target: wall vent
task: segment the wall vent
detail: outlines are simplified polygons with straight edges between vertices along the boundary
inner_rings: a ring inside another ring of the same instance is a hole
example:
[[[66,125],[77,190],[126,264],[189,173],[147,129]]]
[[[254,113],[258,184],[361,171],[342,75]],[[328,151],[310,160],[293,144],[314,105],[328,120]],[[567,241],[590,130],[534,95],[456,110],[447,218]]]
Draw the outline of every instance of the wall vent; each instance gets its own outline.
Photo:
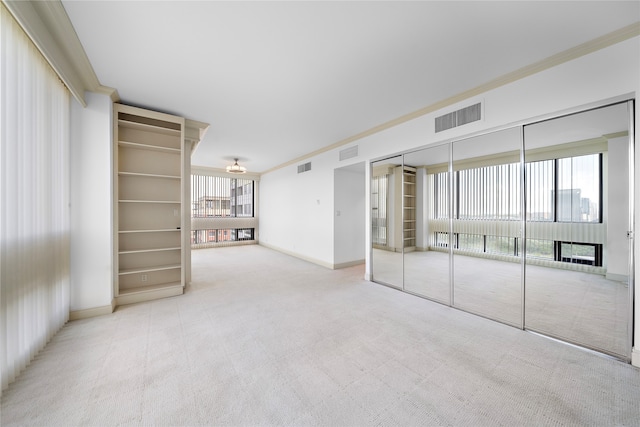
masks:
[[[311,162],[307,162],[307,163],[299,165],[298,166],[298,173],[301,173],[312,170],[311,169]]]
[[[339,152],[339,160],[342,161],[348,159],[353,158],[358,156],[358,145],[356,145],[351,147],[344,149]]]
[[[481,102],[435,118],[435,133],[456,127],[476,121],[481,120],[482,108]]]

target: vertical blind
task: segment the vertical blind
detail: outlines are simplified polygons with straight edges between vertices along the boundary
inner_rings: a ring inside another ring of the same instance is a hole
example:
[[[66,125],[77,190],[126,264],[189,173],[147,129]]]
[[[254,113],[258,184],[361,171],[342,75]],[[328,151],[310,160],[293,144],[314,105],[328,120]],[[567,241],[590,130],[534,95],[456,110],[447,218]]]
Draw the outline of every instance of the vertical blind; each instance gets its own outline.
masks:
[[[591,226],[571,226],[580,223],[597,225],[602,222],[603,157],[601,152],[571,157],[556,158],[525,163],[526,185],[525,191],[527,211],[526,216],[533,238],[527,238],[527,257],[566,262],[588,259],[593,266],[602,266],[602,260],[599,255],[603,242],[599,231]],[[521,220],[521,180],[519,162],[462,169],[454,172],[451,192],[454,226],[452,239],[454,248],[466,251],[519,256],[523,250],[518,228],[509,224]],[[440,220],[449,219],[448,171],[426,175],[431,195],[431,206],[429,213],[431,246],[447,247],[449,239],[448,226]]]
[[[520,185],[519,164],[505,164],[478,168],[459,170],[455,176],[455,183],[454,188],[458,189],[459,200],[457,216],[460,219],[489,220],[517,220],[520,216]]]
[[[0,224],[1,253],[0,320],[0,370],[2,390],[6,388],[69,318],[69,119],[70,95],[48,64],[3,5],[0,5],[0,135],[1,139],[0,162],[1,211]]]

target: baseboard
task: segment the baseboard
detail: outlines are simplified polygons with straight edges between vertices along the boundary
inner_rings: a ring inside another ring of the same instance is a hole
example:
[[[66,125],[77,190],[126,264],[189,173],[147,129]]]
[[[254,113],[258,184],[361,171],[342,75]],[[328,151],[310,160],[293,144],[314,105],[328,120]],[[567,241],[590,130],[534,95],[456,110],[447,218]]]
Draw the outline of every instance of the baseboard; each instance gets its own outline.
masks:
[[[334,264],[333,268],[336,269],[341,269],[363,264],[365,263],[365,259],[359,259],[361,260],[357,260],[343,263]]]
[[[300,254],[277,247],[263,242],[259,242],[258,244],[265,247],[291,256],[297,258],[301,259],[314,264],[319,265],[326,268],[334,269],[334,265],[320,260],[309,257],[304,256]]]
[[[97,307],[86,309],[70,311],[69,314],[69,319],[70,321],[100,316],[113,313],[115,306],[115,300],[112,300],[111,305]]]
[[[628,282],[628,275],[618,274],[610,273],[606,273],[606,279],[614,281],[623,282]]]
[[[631,364],[636,367],[640,368],[640,349],[636,348],[634,348],[632,349],[631,360]]]

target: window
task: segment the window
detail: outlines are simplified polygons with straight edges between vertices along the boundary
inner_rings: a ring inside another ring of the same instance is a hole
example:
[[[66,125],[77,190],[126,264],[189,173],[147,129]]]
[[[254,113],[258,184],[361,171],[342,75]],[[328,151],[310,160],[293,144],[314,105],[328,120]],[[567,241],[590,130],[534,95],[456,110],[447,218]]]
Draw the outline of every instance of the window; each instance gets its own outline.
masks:
[[[534,239],[527,239],[526,241],[527,247],[526,245],[527,258],[537,258],[541,259],[554,260],[554,241],[550,240]]]
[[[527,163],[526,168],[528,180],[527,185],[527,204],[528,208],[527,221],[584,222],[600,223],[601,219],[602,153],[581,156]]]
[[[441,247],[445,247],[445,248],[449,246],[449,233],[443,232],[435,232],[433,236],[434,236],[434,246]]]
[[[236,240],[240,241],[243,240],[253,240],[254,238],[254,229],[252,228],[248,228],[246,229],[239,229],[235,230],[236,232]]]
[[[253,206],[254,202],[253,195],[254,180],[232,178],[193,174],[192,177],[192,218],[220,217],[254,217]]]
[[[581,243],[571,242],[555,242],[556,255],[555,257],[557,261],[568,262],[568,263],[588,265],[598,266],[602,266],[602,245],[600,244]]]
[[[526,184],[527,221],[542,222],[597,223],[602,222],[602,153],[530,162],[525,164]],[[486,166],[460,170],[453,173],[453,218],[458,220],[503,221],[521,220],[520,196],[521,190],[520,163]],[[527,239],[527,257],[598,266],[602,266],[602,245],[593,243],[571,243],[540,239]],[[522,252],[518,237],[510,236],[454,233],[454,248],[465,251],[517,256]],[[447,190],[448,171],[430,175],[430,187],[433,201],[430,213],[432,219],[447,219],[450,205]],[[432,246],[449,247],[448,233],[434,232],[432,236]]]
[[[485,236],[486,242],[486,247],[485,252],[490,253],[502,255],[506,255],[517,256],[516,238],[503,236]]]
[[[525,163],[527,179],[527,220],[532,221],[571,222],[601,222],[602,153],[581,156]],[[454,173],[454,218],[470,220],[520,220],[520,175],[519,162],[510,164],[490,166],[460,170]],[[432,219],[448,219],[447,171],[433,175],[433,200]]]
[[[191,245],[198,245],[210,243],[218,243],[254,240],[255,228],[245,228],[243,229],[218,229],[196,230],[192,230],[191,235]]]
[[[592,222],[597,223],[601,222],[601,187],[602,183],[601,172],[601,166],[602,158],[601,153],[583,156],[561,159],[557,159],[557,167],[558,179],[556,195],[553,199],[557,204],[556,221],[561,222]]]
[[[485,243],[483,235],[466,234],[458,234],[457,242],[458,242],[457,247],[462,250],[480,252],[484,252],[485,248]]]

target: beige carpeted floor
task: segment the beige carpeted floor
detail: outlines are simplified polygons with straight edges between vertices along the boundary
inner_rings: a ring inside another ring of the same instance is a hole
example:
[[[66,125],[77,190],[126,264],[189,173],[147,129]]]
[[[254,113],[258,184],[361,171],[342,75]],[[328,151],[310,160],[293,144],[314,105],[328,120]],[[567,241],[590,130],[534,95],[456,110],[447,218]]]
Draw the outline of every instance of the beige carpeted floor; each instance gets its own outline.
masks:
[[[432,425],[494,426],[583,425],[640,425],[640,370],[629,365],[363,280],[362,266],[333,271],[257,246],[193,251],[193,284],[183,296],[119,308],[111,315],[71,322],[63,328],[3,395],[0,419],[1,426],[22,425],[213,425],[236,426],[279,425],[305,426]]]
[[[526,266],[525,328],[626,359],[630,357],[628,327],[630,314],[629,289],[626,283],[605,279],[603,275],[531,265]],[[454,306],[464,310],[519,327],[522,322],[522,300],[521,265],[517,263],[460,255],[454,255]],[[447,253],[433,251],[408,253],[404,256],[400,253],[378,250],[374,250],[374,279],[402,287],[407,291],[450,305],[449,276],[449,257]]]

